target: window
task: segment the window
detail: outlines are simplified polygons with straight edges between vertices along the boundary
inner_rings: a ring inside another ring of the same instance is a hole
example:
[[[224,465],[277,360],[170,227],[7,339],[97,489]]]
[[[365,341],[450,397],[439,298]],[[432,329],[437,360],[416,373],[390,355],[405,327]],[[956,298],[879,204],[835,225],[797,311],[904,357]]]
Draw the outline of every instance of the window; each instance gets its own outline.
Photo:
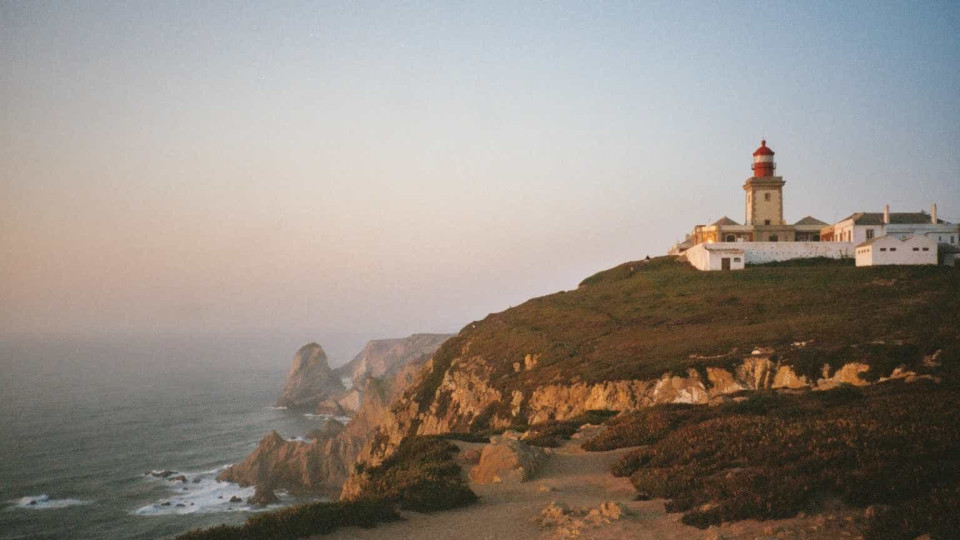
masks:
[[[890,248],[891,253],[892,252],[897,251],[897,248]]]
[[[769,241],[772,242],[778,242],[778,235],[775,234],[771,234],[769,238]]]
[[[929,251],[929,248],[925,247],[921,249],[923,250],[921,251]]]
[[[736,240],[736,239],[735,235],[726,235],[725,240],[727,242],[735,242]]]
[[[867,229],[866,232],[866,239],[873,239],[874,237],[874,230],[872,229]]]
[[[734,257],[734,262],[741,262],[741,258],[737,257],[735,259]]]
[[[764,195],[764,199],[765,201],[769,201],[771,200],[771,196],[770,193],[765,193]]]
[[[882,248],[881,246],[880,251],[883,252],[887,251],[887,248]]]
[[[771,223],[772,222],[768,219],[769,220],[764,220],[764,224],[766,225],[770,225]]]
[[[952,234],[950,237],[950,243],[953,244],[955,243],[955,238]]]
[[[920,249],[916,247],[915,248],[914,246],[913,251],[919,251]]]

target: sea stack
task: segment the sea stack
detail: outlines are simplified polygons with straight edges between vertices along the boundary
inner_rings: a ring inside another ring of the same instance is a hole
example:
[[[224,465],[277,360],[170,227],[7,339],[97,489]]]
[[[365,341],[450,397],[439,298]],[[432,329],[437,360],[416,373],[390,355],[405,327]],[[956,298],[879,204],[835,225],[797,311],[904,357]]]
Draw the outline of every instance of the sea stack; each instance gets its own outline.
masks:
[[[326,354],[321,346],[316,343],[309,343],[298,350],[294,357],[282,395],[277,402],[277,406],[284,407],[295,410],[308,411],[312,412],[320,402],[335,393],[343,392],[345,388],[339,378],[329,366]]]

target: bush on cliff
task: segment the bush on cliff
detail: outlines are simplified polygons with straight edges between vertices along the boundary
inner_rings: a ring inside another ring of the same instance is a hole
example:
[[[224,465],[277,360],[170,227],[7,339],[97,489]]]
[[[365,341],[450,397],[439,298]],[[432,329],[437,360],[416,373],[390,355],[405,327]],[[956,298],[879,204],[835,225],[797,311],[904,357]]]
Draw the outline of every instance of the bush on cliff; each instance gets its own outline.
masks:
[[[342,527],[355,526],[370,528],[380,523],[399,520],[400,517],[389,502],[381,500],[359,500],[350,502],[316,503],[304,505],[254,516],[241,526],[230,526],[224,525],[202,530],[192,531],[177,537],[178,540],[291,540],[314,535],[327,534]]]
[[[359,467],[369,480],[358,500],[329,503],[313,503],[255,516],[241,526],[221,526],[180,535],[177,540],[289,540],[315,535],[327,534],[339,528],[349,526],[372,527],[380,523],[401,519],[396,509],[424,512],[440,511],[460,507],[475,502],[478,498],[461,479],[459,467],[452,457],[459,450],[456,445],[434,437],[412,437],[402,442],[395,454],[376,467]]]
[[[629,476],[640,496],[668,498],[667,511],[684,512],[683,523],[700,527],[748,518],[768,519],[792,517],[799,512],[817,512],[817,503],[827,496],[861,508],[876,504],[889,509],[874,516],[868,538],[911,538],[928,531],[942,536],[960,517],[960,423],[955,412],[960,406],[960,384],[947,381],[939,385],[925,380],[910,384],[894,381],[862,389],[847,388],[801,394],[759,394],[743,402],[707,408],[661,406],[615,418],[605,433],[583,446],[595,450],[646,444],[622,457],[611,469],[616,476]]]
[[[378,466],[364,469],[367,476],[363,492],[364,496],[381,498],[398,503],[402,509],[420,512],[428,512],[452,509],[473,503],[478,499],[463,480],[460,473],[461,469],[452,456],[460,450],[456,445],[440,438],[415,436],[406,438],[391,456]]]

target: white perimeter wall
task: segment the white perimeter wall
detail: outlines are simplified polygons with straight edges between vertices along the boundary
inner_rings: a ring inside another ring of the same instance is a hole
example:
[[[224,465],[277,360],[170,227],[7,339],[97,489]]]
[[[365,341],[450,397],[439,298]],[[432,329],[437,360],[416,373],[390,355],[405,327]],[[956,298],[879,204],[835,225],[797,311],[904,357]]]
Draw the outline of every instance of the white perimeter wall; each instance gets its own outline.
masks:
[[[710,244],[699,244],[689,249],[685,252],[687,259],[695,267],[701,270],[712,270],[711,259],[720,259],[722,251],[731,250],[721,256],[736,256],[728,253],[732,253],[743,250],[745,264],[758,264],[804,258],[822,257],[835,259],[848,258],[853,258],[855,254],[854,244],[850,242],[719,242]]]

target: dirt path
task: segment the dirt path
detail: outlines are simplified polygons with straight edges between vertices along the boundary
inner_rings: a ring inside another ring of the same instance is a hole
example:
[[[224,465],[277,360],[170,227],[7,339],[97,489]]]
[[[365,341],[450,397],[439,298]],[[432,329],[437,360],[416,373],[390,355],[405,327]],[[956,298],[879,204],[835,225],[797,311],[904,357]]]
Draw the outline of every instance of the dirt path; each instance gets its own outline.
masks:
[[[602,502],[615,501],[629,511],[622,519],[601,526],[582,529],[578,538],[601,539],[637,538],[642,539],[679,539],[702,538],[706,532],[679,523],[680,514],[665,514],[662,501],[632,501],[635,492],[627,479],[614,477],[609,474],[609,466],[628,449],[605,452],[585,452],[579,448],[579,441],[574,440],[553,451],[536,479],[520,484],[470,484],[480,498],[478,503],[461,509],[433,514],[403,513],[405,521],[380,526],[367,530],[353,527],[340,530],[324,538],[347,539],[409,539],[413,540],[454,539],[475,540],[554,538],[567,536],[555,528],[543,528],[534,521],[550,502],[562,503],[570,507],[598,508]],[[480,448],[482,444],[458,443],[463,449]]]

